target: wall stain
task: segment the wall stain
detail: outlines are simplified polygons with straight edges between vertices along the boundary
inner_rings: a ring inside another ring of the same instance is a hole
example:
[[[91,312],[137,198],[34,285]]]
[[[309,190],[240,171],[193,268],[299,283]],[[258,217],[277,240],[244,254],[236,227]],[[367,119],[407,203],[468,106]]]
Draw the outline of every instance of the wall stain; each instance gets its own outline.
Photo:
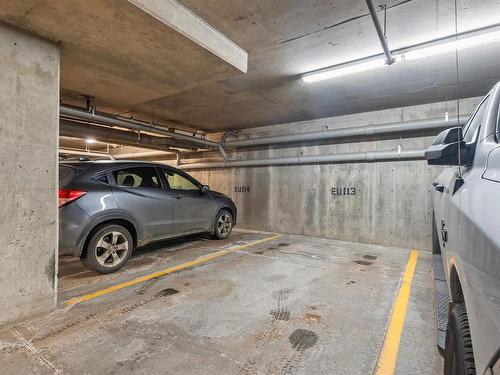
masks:
[[[321,321],[321,316],[317,314],[307,313],[304,316],[304,320],[307,321],[316,323]]]
[[[47,276],[50,284],[52,288],[54,288],[55,274],[55,253],[53,253],[51,257],[49,259],[48,263],[45,268],[45,273]]]

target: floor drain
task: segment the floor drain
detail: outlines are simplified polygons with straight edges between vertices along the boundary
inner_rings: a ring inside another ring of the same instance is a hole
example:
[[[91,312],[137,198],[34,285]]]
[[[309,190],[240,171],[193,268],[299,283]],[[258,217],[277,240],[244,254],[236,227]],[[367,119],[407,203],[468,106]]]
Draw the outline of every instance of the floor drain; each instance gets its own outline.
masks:
[[[363,260],[359,260],[354,262],[357,263],[357,264],[367,266],[372,264],[372,262],[367,261]]]
[[[310,348],[314,346],[318,341],[318,335],[314,332],[309,330],[303,329],[297,329],[290,335],[289,340],[293,348],[300,352]]]
[[[162,290],[161,290],[155,294],[155,297],[164,297],[179,293],[179,291],[175,289],[171,288],[167,288]]]

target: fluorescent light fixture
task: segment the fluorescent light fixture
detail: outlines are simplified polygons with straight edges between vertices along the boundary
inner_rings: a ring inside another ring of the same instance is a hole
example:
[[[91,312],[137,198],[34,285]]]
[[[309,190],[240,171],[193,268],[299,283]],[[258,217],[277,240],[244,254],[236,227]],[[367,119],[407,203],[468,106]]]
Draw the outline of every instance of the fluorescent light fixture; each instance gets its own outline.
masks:
[[[427,43],[427,47],[422,45],[393,55],[395,62],[400,62],[416,60],[459,50],[486,45],[491,43],[500,41],[500,31],[497,27],[494,31],[478,33],[468,36],[462,36],[457,39],[450,38],[432,43]],[[302,74],[302,80],[306,83],[312,83],[376,69],[383,67],[386,63],[384,57],[368,60],[346,64],[342,64],[308,73]]]
[[[500,30],[489,32],[467,37],[463,37],[456,40],[445,41],[428,47],[424,47],[407,51],[396,56],[401,60],[406,61],[415,60],[455,51],[456,50],[461,50],[469,48],[476,47],[500,41]]]
[[[93,144],[97,142],[95,139],[89,138],[87,140],[86,138],[86,143],[89,144]]]
[[[384,58],[378,58],[369,61],[352,64],[345,66],[341,66],[328,68],[308,73],[302,74],[302,80],[307,83],[311,83],[330,79],[353,74],[373,70],[379,68],[385,65],[386,63]]]

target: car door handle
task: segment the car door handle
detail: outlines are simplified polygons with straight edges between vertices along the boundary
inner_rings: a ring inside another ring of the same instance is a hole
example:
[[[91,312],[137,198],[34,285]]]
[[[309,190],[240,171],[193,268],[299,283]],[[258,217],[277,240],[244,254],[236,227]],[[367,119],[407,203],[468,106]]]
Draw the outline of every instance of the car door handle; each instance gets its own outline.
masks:
[[[432,184],[434,185],[435,189],[436,190],[442,193],[444,190],[444,185],[436,183]]]
[[[184,197],[181,195],[174,195],[173,197],[176,199],[181,199]]]

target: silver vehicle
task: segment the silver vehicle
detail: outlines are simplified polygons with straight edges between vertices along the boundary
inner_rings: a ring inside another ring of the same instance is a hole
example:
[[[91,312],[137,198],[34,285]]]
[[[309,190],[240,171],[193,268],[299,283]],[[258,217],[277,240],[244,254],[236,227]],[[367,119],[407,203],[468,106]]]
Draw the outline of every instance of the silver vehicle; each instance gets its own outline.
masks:
[[[500,84],[497,84],[482,101],[463,129],[459,127],[446,130],[439,134],[432,145],[426,152],[426,158],[431,165],[452,165],[443,171],[434,184],[435,188],[433,200],[433,244],[438,332],[438,345],[445,355],[444,374],[500,374],[500,162]]]
[[[237,210],[234,202],[225,195],[211,190],[180,170],[161,164],[127,161],[84,161],[82,162],[61,162],[59,169],[59,215],[60,219],[59,244],[60,253],[81,256],[89,267],[100,273],[114,272],[125,264],[136,246],[142,246],[152,242],[190,234],[208,232],[218,239],[228,238],[236,221]]]

